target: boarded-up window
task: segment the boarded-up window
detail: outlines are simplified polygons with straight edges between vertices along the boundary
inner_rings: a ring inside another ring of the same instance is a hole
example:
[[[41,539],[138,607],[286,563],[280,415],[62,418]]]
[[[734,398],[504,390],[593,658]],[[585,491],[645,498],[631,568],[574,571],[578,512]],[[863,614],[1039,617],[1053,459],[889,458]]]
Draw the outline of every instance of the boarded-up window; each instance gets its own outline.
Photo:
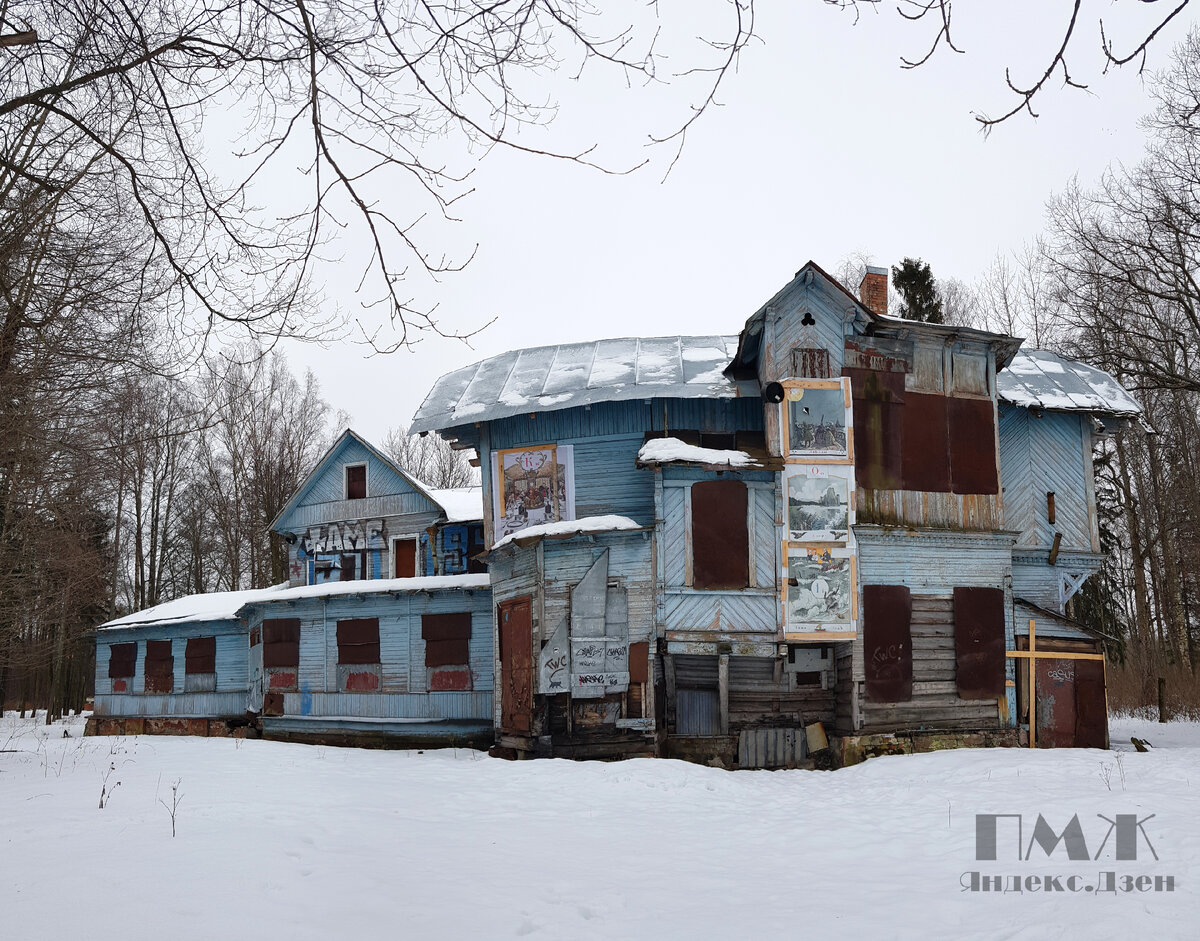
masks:
[[[1002,589],[985,587],[955,587],[954,592],[954,626],[956,661],[956,679],[958,695],[964,699],[994,699],[1003,696],[1006,670],[1004,593]]]
[[[693,587],[700,589],[722,589],[745,588],[749,583],[749,547],[747,521],[747,488],[741,481],[698,481],[691,488],[693,576]]]
[[[425,642],[425,666],[432,668],[446,666],[463,666],[470,663],[469,642],[471,635],[471,616],[469,612],[444,614],[427,614],[422,616],[422,637]]]
[[[950,470],[947,407],[948,399],[942,395],[908,393],[905,398],[903,421],[902,466],[902,482],[904,490],[935,492],[950,492]]]
[[[851,378],[853,405],[855,462],[857,485],[868,490],[901,490],[902,474],[901,452],[905,395],[903,373],[847,368],[843,373]]]
[[[649,642],[636,642],[629,645],[629,664],[630,682],[634,684],[643,684],[649,681]]]
[[[397,539],[393,541],[393,577],[400,578],[409,578],[417,576],[417,539]]]
[[[284,619],[264,619],[262,623],[263,653],[263,664],[265,668],[280,667],[296,668],[299,664],[300,621],[294,617]]]
[[[185,651],[185,674],[208,674],[216,672],[215,659],[215,637],[188,638]]]
[[[145,692],[150,693],[170,693],[173,686],[173,665],[172,644],[171,640],[151,640],[146,642],[145,669]]]
[[[129,678],[135,676],[137,647],[136,642],[109,645],[109,658],[108,677],[113,678]]]
[[[998,476],[995,443],[995,410],[991,399],[974,399],[952,398],[948,402],[949,443],[952,491],[958,494],[996,494],[998,490]]]
[[[911,626],[912,606],[909,588],[902,586],[866,585],[863,589],[863,623],[865,680],[868,699],[877,702],[904,702],[912,699],[912,655]]]
[[[347,499],[361,499],[366,497],[367,468],[365,464],[349,465],[345,467],[345,490]]]
[[[379,627],[377,618],[339,619],[337,625],[338,663],[350,665],[378,664],[380,660]]]
[[[357,567],[358,559],[357,554],[349,553],[344,553],[340,555],[340,570],[339,581],[351,581],[357,579]]]

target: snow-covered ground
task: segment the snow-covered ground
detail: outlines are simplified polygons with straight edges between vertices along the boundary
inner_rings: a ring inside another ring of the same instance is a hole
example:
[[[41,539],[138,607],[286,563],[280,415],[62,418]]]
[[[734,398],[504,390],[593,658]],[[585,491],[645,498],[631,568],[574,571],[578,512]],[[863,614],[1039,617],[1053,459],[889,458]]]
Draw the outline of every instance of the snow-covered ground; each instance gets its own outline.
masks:
[[[383,752],[246,741],[162,737],[84,738],[78,718],[48,728],[9,716],[0,723],[0,936],[4,941],[269,938],[546,939],[971,938],[1197,938],[1200,933],[1200,724],[1115,719],[1113,742],[1143,737],[1156,746],[1151,752],[971,750],[878,759],[838,772],[728,772],[667,760],[505,762],[464,750]],[[1030,859],[1020,860],[1009,817],[998,823],[998,861],[976,861],[976,814],[1020,814],[1027,842],[1039,813],[1058,832],[1078,813],[1092,861],[1071,861],[1061,843],[1049,858],[1034,842]],[[1104,817],[1130,813],[1142,822],[1134,861],[1116,861]],[[973,871],[977,886],[1021,883],[1023,892],[971,891]],[[1087,891],[1111,871],[1117,892]],[[175,781],[180,796],[173,839],[169,808]]]

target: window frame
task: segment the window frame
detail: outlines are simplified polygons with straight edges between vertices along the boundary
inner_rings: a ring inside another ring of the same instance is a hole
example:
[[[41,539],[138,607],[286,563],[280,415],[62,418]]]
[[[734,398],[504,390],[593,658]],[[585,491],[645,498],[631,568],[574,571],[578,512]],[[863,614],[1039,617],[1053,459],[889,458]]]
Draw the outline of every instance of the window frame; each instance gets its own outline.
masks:
[[[366,499],[369,493],[369,462],[365,461],[343,463],[343,498],[349,500]],[[363,472],[362,493],[360,497],[350,496],[350,470],[362,468]]]

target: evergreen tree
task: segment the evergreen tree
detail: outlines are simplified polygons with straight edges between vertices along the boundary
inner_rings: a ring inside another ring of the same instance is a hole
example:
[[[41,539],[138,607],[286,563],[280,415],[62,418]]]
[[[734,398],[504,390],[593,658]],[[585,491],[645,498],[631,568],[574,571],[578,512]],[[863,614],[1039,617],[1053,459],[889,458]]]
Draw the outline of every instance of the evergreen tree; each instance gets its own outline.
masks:
[[[903,318],[924,322],[939,324],[944,322],[943,305],[928,263],[924,263],[919,259],[905,257],[898,268],[893,266],[891,270],[893,286],[901,298],[901,303],[898,313]]]

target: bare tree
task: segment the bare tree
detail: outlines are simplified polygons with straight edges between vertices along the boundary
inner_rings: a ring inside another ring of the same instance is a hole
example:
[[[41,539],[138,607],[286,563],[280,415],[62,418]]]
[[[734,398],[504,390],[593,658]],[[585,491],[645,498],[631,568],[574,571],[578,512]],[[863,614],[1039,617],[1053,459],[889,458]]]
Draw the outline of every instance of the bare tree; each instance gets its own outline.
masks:
[[[467,452],[452,449],[448,442],[436,435],[406,435],[400,428],[391,428],[383,441],[383,449],[399,466],[428,486],[434,488],[453,488],[479,485],[480,479],[477,469],[471,466]]]
[[[429,215],[450,219],[453,202],[469,191],[465,179],[479,155],[496,148],[599,167],[592,148],[553,150],[523,131],[554,116],[541,78],[558,69],[573,75],[600,68],[628,81],[661,82],[672,76],[690,100],[673,126],[648,130],[657,142],[680,146],[753,33],[753,8],[749,0],[712,0],[726,14],[723,35],[666,49],[655,7],[532,0],[469,0],[371,5],[345,0],[288,3],[235,1],[217,5],[175,0],[137,7],[105,0],[8,0],[0,9],[4,23],[26,24],[39,41],[5,48],[0,60],[0,168],[69,202],[100,176],[133,211],[145,262],[158,262],[175,274],[182,308],[201,313],[191,324],[201,337],[233,322],[262,337],[321,335],[342,322],[319,318],[309,301],[305,282],[328,239],[353,228],[369,248],[344,262],[360,272],[367,304],[381,304],[394,334],[360,319],[363,338],[384,350],[412,341],[411,330],[443,331],[429,309],[412,302],[403,283],[410,264],[436,275],[456,269],[470,257],[448,258],[431,248]],[[209,128],[220,111],[247,128],[238,150],[213,161]],[[301,183],[267,209],[259,208],[263,179],[300,167]],[[687,58],[666,67],[666,58],[677,51]]]

